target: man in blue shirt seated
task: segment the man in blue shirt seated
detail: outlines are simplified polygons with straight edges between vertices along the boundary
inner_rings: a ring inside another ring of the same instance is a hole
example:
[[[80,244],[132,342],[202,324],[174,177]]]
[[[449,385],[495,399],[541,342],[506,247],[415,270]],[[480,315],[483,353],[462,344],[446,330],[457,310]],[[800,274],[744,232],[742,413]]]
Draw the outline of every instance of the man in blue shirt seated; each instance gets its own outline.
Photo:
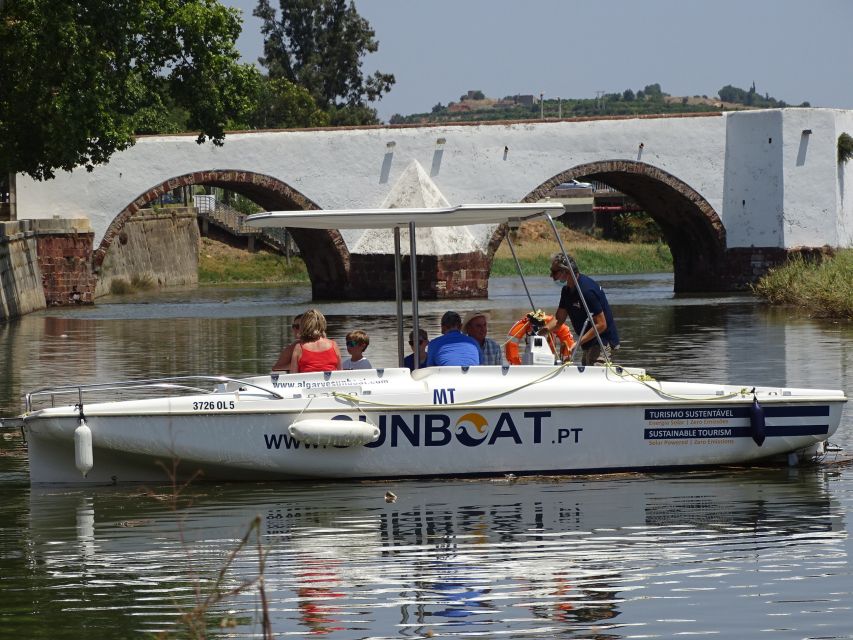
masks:
[[[478,343],[472,338],[461,332],[462,321],[458,313],[449,310],[441,318],[441,330],[443,335],[429,342],[427,350],[427,366],[462,366],[479,365],[484,363],[484,355]]]

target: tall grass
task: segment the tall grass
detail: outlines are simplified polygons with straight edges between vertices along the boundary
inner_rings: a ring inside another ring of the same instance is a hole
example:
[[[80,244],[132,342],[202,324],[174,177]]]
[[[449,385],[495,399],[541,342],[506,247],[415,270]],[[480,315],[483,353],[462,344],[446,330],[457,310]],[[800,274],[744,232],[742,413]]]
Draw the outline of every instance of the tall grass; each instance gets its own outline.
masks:
[[[566,250],[577,262],[581,272],[591,274],[610,274],[672,272],[672,257],[667,245],[661,243],[653,244],[639,244],[604,241],[579,234],[575,234],[562,239]],[[551,257],[560,249],[555,241],[542,238],[513,241],[516,252],[525,274],[548,274]],[[496,276],[515,275],[517,270],[508,245],[505,241],[495,254],[491,275]]]
[[[772,270],[753,287],[753,291],[759,296],[774,304],[795,305],[811,316],[824,317],[853,318],[853,250],[838,250],[835,256],[825,258],[819,262],[806,260],[799,256],[792,258],[786,265]]]
[[[245,282],[264,283],[295,282],[309,282],[307,268],[300,258],[292,257],[289,265],[285,257],[265,251],[249,252],[235,248],[203,237],[199,255],[198,277],[201,284],[215,284]]]
[[[309,282],[307,270],[302,259],[293,257],[289,266],[284,257],[263,251],[250,253],[203,237],[199,258],[199,283],[206,284],[249,282]],[[640,244],[605,241],[561,228],[561,236],[567,251],[576,259],[581,270],[590,274],[612,274],[666,272],[672,272],[672,258],[668,246],[662,243],[652,244]],[[549,229],[541,224],[537,226],[531,225],[513,241],[525,274],[548,274],[551,256],[560,249]],[[491,276],[515,276],[517,271],[508,246],[505,241],[496,252],[491,272]]]

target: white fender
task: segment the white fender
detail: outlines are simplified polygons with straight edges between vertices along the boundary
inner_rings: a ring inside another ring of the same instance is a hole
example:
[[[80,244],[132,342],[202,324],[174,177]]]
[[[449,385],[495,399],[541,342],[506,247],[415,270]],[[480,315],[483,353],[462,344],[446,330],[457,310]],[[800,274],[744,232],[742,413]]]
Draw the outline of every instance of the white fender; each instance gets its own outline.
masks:
[[[74,432],[75,456],[75,466],[82,474],[84,478],[93,467],[93,454],[92,433],[84,419],[81,419],[79,425]]]
[[[293,422],[288,429],[291,436],[306,444],[340,446],[352,446],[361,445],[376,441],[379,437],[380,431],[378,427],[370,423],[354,420],[308,419]]]

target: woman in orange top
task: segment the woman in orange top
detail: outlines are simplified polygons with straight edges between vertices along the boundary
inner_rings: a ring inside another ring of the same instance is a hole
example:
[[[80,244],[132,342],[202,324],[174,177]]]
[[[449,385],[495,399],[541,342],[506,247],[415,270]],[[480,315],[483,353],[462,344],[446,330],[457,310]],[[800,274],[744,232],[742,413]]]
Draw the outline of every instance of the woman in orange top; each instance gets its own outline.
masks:
[[[511,364],[521,364],[521,359],[519,351],[519,344],[524,341],[528,334],[535,333],[551,321],[552,316],[546,315],[541,309],[527,314],[512,326],[508,334],[508,339],[505,345],[505,354],[507,361]],[[565,360],[570,356],[575,343],[572,334],[566,324],[562,324],[556,332],[556,336],[560,342],[560,360]],[[549,342],[552,352],[556,352],[555,348],[554,333],[549,333]]]
[[[337,344],[326,337],[327,323],[322,313],[315,309],[311,309],[303,314],[300,323],[300,343],[294,346],[290,369],[291,373],[296,372],[309,372],[341,370],[341,356]]]

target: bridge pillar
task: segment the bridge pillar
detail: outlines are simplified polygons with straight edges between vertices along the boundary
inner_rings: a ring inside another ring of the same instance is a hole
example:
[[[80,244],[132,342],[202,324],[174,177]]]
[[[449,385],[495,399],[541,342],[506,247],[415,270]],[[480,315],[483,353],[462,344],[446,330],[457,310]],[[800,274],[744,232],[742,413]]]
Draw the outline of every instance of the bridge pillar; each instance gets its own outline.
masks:
[[[425,255],[417,257],[418,291],[420,299],[485,298],[488,294],[488,278],[492,260],[484,253],[472,252],[437,256]],[[314,296],[329,299],[395,299],[394,256],[390,254],[352,254],[346,279],[348,283],[344,292],[339,284],[329,283],[330,289],[315,280]],[[402,262],[404,298],[411,295],[408,276],[410,265],[409,256],[403,256]]]

